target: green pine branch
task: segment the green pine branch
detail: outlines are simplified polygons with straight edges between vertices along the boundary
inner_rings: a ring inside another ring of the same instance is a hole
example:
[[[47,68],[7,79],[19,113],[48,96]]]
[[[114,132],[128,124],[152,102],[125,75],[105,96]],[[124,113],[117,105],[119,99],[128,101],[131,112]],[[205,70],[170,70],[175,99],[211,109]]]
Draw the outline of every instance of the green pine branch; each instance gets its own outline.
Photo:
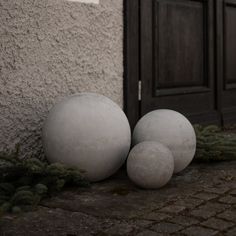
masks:
[[[19,148],[16,149],[18,150],[9,155],[4,154],[0,154],[0,215],[9,212],[17,213],[31,209],[37,206],[43,198],[48,197],[57,192],[62,191],[65,186],[72,186],[85,187],[90,186],[88,182],[83,176],[83,171],[77,168],[71,168],[59,163],[49,164],[36,158],[26,159],[22,160],[18,158]]]
[[[213,125],[205,127],[198,125],[194,126],[197,138],[197,148],[195,158],[196,160],[205,161],[217,161],[236,160],[236,134],[234,133],[226,133],[222,131],[219,127]]]

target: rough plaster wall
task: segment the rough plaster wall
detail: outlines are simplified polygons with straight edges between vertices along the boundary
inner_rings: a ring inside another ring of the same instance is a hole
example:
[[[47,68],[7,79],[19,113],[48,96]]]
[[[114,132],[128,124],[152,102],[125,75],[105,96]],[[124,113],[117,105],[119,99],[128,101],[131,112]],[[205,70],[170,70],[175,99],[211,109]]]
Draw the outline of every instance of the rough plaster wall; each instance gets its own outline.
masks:
[[[16,144],[20,144],[21,156],[29,156],[33,154],[43,156],[41,144],[41,130],[42,124],[49,110],[55,102],[68,95],[83,91],[97,92],[106,95],[122,107],[123,100],[123,0],[100,0],[100,5],[87,4],[57,0],[0,0],[0,118],[0,151],[9,151],[14,149]]]

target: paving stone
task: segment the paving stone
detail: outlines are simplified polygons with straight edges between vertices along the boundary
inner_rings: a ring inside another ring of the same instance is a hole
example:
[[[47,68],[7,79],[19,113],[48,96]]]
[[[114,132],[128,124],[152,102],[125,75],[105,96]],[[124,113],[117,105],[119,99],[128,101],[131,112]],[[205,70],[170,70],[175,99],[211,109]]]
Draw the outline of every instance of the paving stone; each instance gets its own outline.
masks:
[[[217,213],[218,213],[230,207],[228,206],[230,205],[214,202],[207,202],[207,203],[199,207],[199,208],[207,210],[207,209],[215,211]]]
[[[201,192],[203,193],[199,193],[195,195],[194,196],[194,197],[204,200],[208,201],[218,197],[218,195],[217,194],[209,193]]]
[[[169,206],[167,206],[161,209],[160,210],[160,211],[168,213],[176,213],[176,214],[181,212],[185,210],[186,208],[185,206],[171,205]]]
[[[134,226],[132,225],[130,225],[126,223],[119,223],[121,224],[117,224],[114,226],[103,232],[106,234],[109,235],[127,235],[131,233],[134,229]]]
[[[204,191],[217,194],[222,194],[226,193],[229,189],[228,187],[223,187],[220,186],[216,187],[209,187],[204,189]]]
[[[164,213],[158,212],[153,212],[146,214],[140,217],[143,219],[156,221],[158,222],[168,218],[169,216],[170,218],[170,216]]]
[[[179,215],[177,216],[176,216],[172,218],[168,219],[169,222],[179,224],[184,226],[188,226],[193,225],[199,223],[199,220],[196,219],[192,217]]]
[[[192,209],[202,204],[204,201],[200,199],[189,197],[188,198],[182,199],[176,201],[175,204],[179,206],[184,206],[188,209]]]
[[[221,198],[217,201],[224,203],[229,204],[236,204],[236,197],[232,196],[227,196],[225,197]]]
[[[212,210],[207,210],[199,209],[195,209],[197,210],[192,210],[194,211],[190,212],[191,215],[197,217],[205,219],[207,219],[215,215],[216,212]]]
[[[138,227],[143,228],[145,228],[153,224],[153,221],[149,220],[144,220],[140,219],[142,220],[136,220],[131,222],[134,224]]]
[[[198,226],[192,226],[180,232],[183,233],[184,235],[193,236],[212,236],[217,234],[219,232],[214,230]]]
[[[235,189],[231,191],[230,194],[231,195],[236,196],[236,189]]]
[[[109,220],[101,220],[91,216],[82,213],[76,212],[71,212],[60,209],[50,209],[41,207],[36,211],[25,213],[18,217],[12,220],[6,219],[3,223],[0,219],[0,235],[3,236],[51,236],[58,235],[56,236],[74,235],[78,235],[89,236],[96,233],[101,231],[112,223],[114,223]]]
[[[236,222],[236,209],[231,209],[227,210],[222,213],[218,215],[217,216],[217,217],[227,220],[231,221]]]
[[[205,204],[200,206],[195,210],[189,213],[194,216],[204,218],[202,219],[207,219],[228,208],[229,206],[226,204],[214,203],[208,202]]]
[[[225,220],[218,219],[213,217],[213,218],[208,219],[208,220],[201,223],[201,225],[214,229],[218,230],[220,231],[225,230],[235,225],[233,224],[235,223],[225,221]]]
[[[156,232],[150,230],[147,230],[143,231],[137,234],[136,236],[160,236],[160,234]]]
[[[160,223],[159,223],[153,226],[151,229],[159,233],[164,233],[164,234],[168,233],[168,234],[177,232],[178,231],[182,229],[183,227],[177,224],[166,222],[162,222]]]
[[[231,229],[226,233],[224,234],[227,236],[235,236],[236,234],[236,227],[235,227]]]

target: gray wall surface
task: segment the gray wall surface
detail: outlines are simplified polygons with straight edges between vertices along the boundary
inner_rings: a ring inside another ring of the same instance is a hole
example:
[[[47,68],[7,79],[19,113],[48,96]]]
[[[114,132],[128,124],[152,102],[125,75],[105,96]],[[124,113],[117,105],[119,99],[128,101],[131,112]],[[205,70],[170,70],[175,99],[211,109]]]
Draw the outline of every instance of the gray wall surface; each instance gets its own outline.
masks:
[[[65,0],[0,0],[0,129],[0,151],[7,151],[14,150],[16,144],[20,144],[21,150],[20,155],[27,157],[34,155],[43,156],[41,141],[41,131],[43,122],[48,112],[55,102],[66,96],[79,92],[97,92],[109,97],[122,107],[123,103],[123,0],[100,0],[100,5],[69,2]]]

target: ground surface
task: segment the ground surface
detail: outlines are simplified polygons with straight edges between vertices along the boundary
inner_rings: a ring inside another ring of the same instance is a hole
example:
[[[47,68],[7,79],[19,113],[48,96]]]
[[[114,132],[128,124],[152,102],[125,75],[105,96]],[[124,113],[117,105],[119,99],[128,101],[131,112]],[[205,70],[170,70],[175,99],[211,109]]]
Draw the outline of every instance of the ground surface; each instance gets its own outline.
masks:
[[[39,208],[38,211],[27,213],[17,217],[10,215],[5,216],[0,223],[0,235],[9,236],[63,236],[79,236],[98,235],[102,236],[111,235],[135,235],[139,236],[172,235],[190,235],[205,236],[217,235],[236,236],[236,162],[222,162],[220,163],[198,164],[192,165],[179,175],[175,175],[169,184],[160,190],[152,191],[142,190],[134,186],[125,175],[124,171],[109,180],[95,184],[90,189],[68,190],[53,198],[45,201]]]

